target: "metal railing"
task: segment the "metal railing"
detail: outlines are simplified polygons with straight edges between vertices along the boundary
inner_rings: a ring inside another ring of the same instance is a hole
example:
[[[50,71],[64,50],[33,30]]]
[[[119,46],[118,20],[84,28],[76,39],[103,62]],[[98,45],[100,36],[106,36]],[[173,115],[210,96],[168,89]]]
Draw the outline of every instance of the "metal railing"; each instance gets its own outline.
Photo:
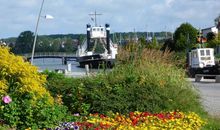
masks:
[[[74,57],[77,55],[75,53],[71,53],[61,52],[36,52],[34,56],[35,57],[42,57],[53,56],[68,57]],[[20,55],[23,56],[27,58],[31,57],[31,53],[28,53]]]

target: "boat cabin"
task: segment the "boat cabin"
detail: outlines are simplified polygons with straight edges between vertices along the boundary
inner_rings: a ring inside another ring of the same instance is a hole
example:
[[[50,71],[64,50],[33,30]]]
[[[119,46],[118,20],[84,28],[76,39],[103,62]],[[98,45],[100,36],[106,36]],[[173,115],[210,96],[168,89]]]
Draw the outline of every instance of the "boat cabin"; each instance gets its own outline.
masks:
[[[101,27],[91,27],[91,29],[90,34],[91,38],[106,38],[106,31],[105,27],[99,26]]]

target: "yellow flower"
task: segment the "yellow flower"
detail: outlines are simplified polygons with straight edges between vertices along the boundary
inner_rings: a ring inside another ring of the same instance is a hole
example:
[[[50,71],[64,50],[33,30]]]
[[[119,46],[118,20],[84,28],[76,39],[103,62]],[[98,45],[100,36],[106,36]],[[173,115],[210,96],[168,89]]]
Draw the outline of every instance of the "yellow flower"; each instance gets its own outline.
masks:
[[[1,45],[0,50],[0,74],[1,78],[0,83],[0,95],[7,93],[8,89],[12,89],[8,87],[12,87],[9,83],[13,85],[13,89],[12,93],[21,94],[31,94],[33,102],[46,96],[48,97],[48,103],[53,104],[54,101],[52,97],[48,91],[46,90],[44,86],[46,82],[46,76],[39,74],[38,69],[37,67],[33,66],[28,62],[25,62],[21,56],[15,56],[14,54],[10,53],[9,48],[3,47]]]

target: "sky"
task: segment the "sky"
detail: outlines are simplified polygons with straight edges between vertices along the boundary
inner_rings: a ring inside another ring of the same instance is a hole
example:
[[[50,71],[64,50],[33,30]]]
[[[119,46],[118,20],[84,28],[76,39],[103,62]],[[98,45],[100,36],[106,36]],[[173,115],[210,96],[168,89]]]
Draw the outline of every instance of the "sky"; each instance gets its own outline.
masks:
[[[86,24],[94,25],[94,22],[89,14],[96,12],[102,14],[102,15],[97,16],[97,25],[103,25],[108,22],[111,28],[111,32],[132,32],[136,31],[147,32],[151,32],[168,31],[172,32],[183,23],[188,22],[198,29],[214,26],[214,20],[220,13],[220,0],[45,0],[42,11],[38,29],[38,35],[61,34],[73,34],[86,33]],[[0,38],[17,37],[21,32],[30,30],[30,31],[34,32],[36,27],[38,15],[41,7],[42,0],[0,0]],[[52,15],[54,19],[46,19],[42,16],[48,15],[46,14]]]

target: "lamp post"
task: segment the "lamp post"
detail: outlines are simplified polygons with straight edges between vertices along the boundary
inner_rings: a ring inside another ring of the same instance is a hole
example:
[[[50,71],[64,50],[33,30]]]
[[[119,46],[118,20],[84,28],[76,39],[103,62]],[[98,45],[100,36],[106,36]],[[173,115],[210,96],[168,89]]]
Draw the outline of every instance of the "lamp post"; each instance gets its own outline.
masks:
[[[40,19],[43,6],[44,2],[44,0],[42,0],[42,2],[39,13],[36,26],[34,36],[35,34],[34,41],[32,50],[31,61],[32,66],[33,64],[33,60],[35,48],[36,43],[37,39],[37,35],[38,27]]]
[[[42,0],[42,2],[39,13],[36,26],[34,36],[35,34],[34,41],[32,50],[31,61],[32,66],[33,64],[33,63],[35,48],[37,39],[37,35],[38,27],[41,15],[42,10],[43,8],[44,0]],[[47,19],[53,19],[53,16],[49,15],[45,15],[44,18]]]

